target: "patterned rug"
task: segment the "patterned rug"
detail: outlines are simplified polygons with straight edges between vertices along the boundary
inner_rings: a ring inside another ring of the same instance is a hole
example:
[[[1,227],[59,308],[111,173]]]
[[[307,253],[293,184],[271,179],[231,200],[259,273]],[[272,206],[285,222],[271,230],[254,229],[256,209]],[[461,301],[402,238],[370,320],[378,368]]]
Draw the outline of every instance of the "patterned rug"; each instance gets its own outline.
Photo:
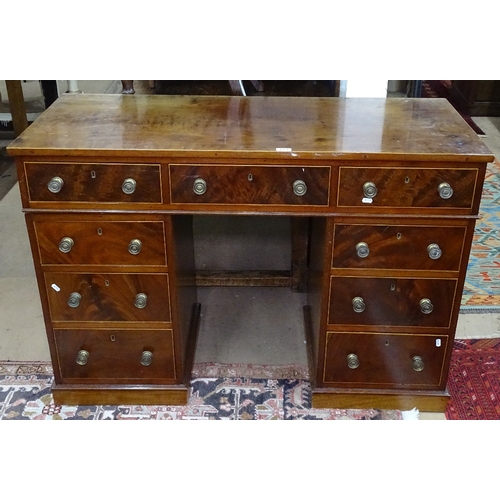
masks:
[[[500,420],[500,338],[494,339],[479,339],[455,340],[448,383],[451,399],[445,414],[447,419],[452,420]]]
[[[488,165],[480,208],[480,218],[476,223],[476,225],[461,304],[461,312],[500,312],[500,169],[500,163],[496,161]]]
[[[55,406],[51,393],[51,387],[53,378],[50,364],[37,362],[1,362],[0,367],[0,420],[393,420],[418,419],[418,411],[403,412],[398,410],[371,410],[310,409],[311,387],[307,381],[296,379],[266,379],[237,377],[219,378],[199,378],[192,381],[188,406],[152,406],[134,405],[112,406]],[[257,371],[266,369],[257,367]]]

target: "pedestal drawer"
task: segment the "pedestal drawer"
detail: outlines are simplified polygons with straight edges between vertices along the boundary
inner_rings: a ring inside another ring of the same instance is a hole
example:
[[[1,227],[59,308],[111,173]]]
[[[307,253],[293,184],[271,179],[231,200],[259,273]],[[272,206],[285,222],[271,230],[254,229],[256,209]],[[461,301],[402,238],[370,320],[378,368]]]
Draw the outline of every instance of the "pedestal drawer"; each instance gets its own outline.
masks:
[[[52,321],[160,321],[169,322],[171,318],[168,274],[97,274],[75,273],[45,273],[45,281],[51,316]]]
[[[381,387],[394,388],[403,387],[416,389],[429,387],[438,388],[446,382],[443,372],[445,356],[448,340],[448,336],[426,335],[381,334],[351,333],[336,333],[328,332],[324,373],[324,383],[333,383],[337,386],[362,387]]]
[[[268,205],[300,205],[329,206],[330,167],[291,166],[215,165],[170,165],[171,199],[172,203],[194,204]]]
[[[34,162],[25,162],[25,168],[28,191],[30,201],[57,202],[132,203],[161,203],[160,164],[152,164],[88,163],[58,162],[50,163]]]
[[[457,279],[409,279],[384,277],[380,278],[340,277],[332,276],[331,280],[328,324],[426,327],[437,327],[446,328],[450,327],[452,311],[456,293]]]
[[[359,224],[335,224],[333,249],[332,268],[381,269],[395,269],[424,271],[458,271],[463,253],[466,231],[466,227],[462,226],[402,225],[389,225],[372,223],[368,225],[364,222]]]
[[[144,384],[172,383],[176,376],[173,341],[171,330],[78,330],[54,329],[55,342],[57,354],[57,360],[61,373],[62,383],[129,384],[139,383]]]
[[[478,174],[478,168],[440,168],[437,164],[434,168],[430,166],[426,168],[399,168],[395,167],[377,168],[352,167],[342,166],[339,173],[338,207],[363,207],[373,210],[383,207],[422,208],[453,208],[472,209]]]
[[[35,221],[34,225],[39,249],[41,264],[92,265],[167,265],[164,222],[159,221],[102,221],[96,220],[78,221],[53,220]]]

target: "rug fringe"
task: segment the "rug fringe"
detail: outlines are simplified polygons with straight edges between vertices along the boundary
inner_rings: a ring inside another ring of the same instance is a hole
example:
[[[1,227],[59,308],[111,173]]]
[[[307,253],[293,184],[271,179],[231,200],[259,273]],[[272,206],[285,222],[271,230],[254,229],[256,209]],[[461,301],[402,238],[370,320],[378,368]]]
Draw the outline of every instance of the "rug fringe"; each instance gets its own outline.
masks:
[[[402,419],[405,420],[419,420],[419,410],[416,408],[414,408],[414,409],[406,411],[402,411]]]

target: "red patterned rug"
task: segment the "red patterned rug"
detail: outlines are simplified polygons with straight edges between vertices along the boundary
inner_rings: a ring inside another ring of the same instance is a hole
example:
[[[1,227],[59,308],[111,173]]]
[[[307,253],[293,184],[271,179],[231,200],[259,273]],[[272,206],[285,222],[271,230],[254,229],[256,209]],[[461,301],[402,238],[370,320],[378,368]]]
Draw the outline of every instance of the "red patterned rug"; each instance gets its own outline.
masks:
[[[451,396],[446,413],[446,418],[450,420],[500,420],[500,338],[493,339],[481,339],[455,340],[451,362],[450,375],[448,381],[448,386]]]

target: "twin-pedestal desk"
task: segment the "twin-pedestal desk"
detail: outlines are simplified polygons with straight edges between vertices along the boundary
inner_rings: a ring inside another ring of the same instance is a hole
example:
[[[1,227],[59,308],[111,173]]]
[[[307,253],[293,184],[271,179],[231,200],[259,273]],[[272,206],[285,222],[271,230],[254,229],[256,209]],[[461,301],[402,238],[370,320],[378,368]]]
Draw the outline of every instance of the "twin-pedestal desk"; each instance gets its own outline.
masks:
[[[443,411],[448,400],[447,377],[470,248],[479,207],[486,164],[494,157],[448,102],[440,99],[353,99],[277,97],[223,97],[87,95],[63,95],[7,148],[16,157],[21,195],[35,267],[55,378],[53,394],[57,404],[186,404],[202,305],[197,300],[197,285],[205,279],[220,287],[228,284],[284,286],[292,293],[307,294],[307,304],[298,315],[303,325],[314,407],[373,407]],[[291,269],[283,273],[201,273],[195,266],[192,220],[198,214],[290,216],[293,240]],[[273,311],[277,329],[289,316]],[[237,303],[226,314],[239,314]]]

